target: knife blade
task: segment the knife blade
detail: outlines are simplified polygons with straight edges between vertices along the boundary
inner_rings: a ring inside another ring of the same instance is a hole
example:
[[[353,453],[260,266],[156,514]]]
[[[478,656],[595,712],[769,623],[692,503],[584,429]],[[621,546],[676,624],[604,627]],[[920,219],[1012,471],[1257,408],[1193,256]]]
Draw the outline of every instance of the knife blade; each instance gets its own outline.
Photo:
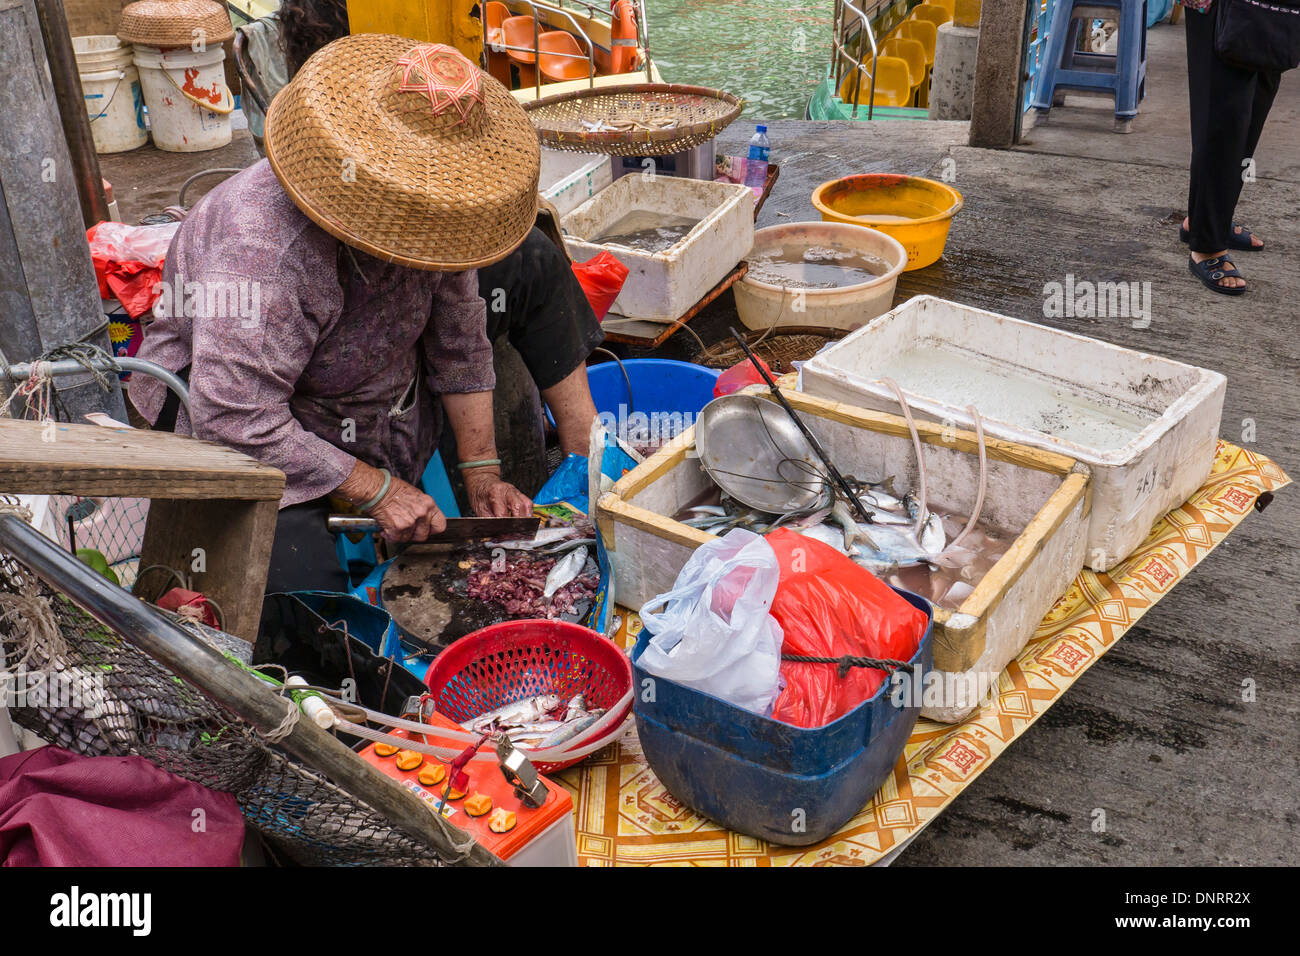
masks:
[[[441,543],[512,538],[532,538],[537,534],[542,520],[538,517],[531,516],[523,518],[448,517],[446,530],[415,544]],[[356,533],[377,532],[381,530],[378,520],[368,517],[352,515],[331,515],[328,519],[328,529],[333,533]]]

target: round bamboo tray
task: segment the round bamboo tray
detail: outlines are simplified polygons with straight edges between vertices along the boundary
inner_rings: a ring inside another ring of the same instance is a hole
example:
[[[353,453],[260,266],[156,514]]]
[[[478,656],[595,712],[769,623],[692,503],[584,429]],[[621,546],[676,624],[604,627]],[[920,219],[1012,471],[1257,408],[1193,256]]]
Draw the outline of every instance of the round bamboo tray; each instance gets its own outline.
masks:
[[[544,144],[555,149],[625,156],[662,156],[684,151],[711,140],[740,115],[743,105],[736,95],[699,86],[671,84],[634,84],[580,90],[548,97],[524,105]]]

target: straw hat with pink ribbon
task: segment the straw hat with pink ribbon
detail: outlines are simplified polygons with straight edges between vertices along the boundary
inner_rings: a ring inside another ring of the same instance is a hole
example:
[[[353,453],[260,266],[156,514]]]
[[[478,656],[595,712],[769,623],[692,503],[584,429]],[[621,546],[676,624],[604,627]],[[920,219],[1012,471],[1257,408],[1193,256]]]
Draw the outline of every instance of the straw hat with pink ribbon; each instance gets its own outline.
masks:
[[[525,113],[506,88],[448,45],[418,43],[395,36],[362,33],[336,40],[313,55],[272,102],[266,124],[266,156],[285,191],[310,219],[341,241],[387,261],[424,269],[457,270],[482,267],[504,258],[523,241],[537,216],[540,151],[537,135]]]

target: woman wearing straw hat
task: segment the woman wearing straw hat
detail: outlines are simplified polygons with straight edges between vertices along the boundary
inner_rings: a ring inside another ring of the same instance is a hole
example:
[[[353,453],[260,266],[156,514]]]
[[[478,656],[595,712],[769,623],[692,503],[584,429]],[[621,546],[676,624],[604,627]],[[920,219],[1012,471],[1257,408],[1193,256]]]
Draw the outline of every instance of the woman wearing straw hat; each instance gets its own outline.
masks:
[[[192,422],[168,408],[163,390],[137,376],[132,401],[155,426],[187,428],[284,470],[286,479],[267,590],[348,589],[325,525],[332,495],[379,520],[389,541],[422,540],[446,526],[434,502],[414,485],[437,446],[444,413],[454,435],[470,505],[478,515],[527,515],[532,502],[502,478],[494,439],[492,334],[509,329],[557,422],[563,448],[584,454],[594,410],[583,363],[603,335],[563,257],[548,240],[528,241],[538,209],[539,146],[533,127],[511,94],[452,48],[383,35],[356,35],[336,40],[313,55],[272,103],[266,126],[267,158],[209,192],[187,217],[167,253],[161,300],[141,355],[170,369],[189,373]],[[501,287],[480,290],[475,269],[500,262]]]

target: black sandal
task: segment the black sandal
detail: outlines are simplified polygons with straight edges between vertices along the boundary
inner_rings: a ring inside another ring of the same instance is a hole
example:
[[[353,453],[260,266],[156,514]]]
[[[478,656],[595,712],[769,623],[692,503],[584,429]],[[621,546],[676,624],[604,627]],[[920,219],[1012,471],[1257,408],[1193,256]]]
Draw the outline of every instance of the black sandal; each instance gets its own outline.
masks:
[[[1252,241],[1253,235],[1249,229],[1234,222],[1227,243],[1228,248],[1240,251],[1261,252],[1266,249],[1266,245],[1255,246]],[[1180,224],[1179,231],[1180,241],[1186,244],[1190,244],[1190,231]]]
[[[1244,294],[1247,290],[1247,286],[1225,286],[1220,284],[1219,280],[1229,277],[1243,278],[1227,254],[1207,259],[1199,263],[1189,257],[1189,271],[1195,276],[1208,288],[1218,293],[1234,296]]]

